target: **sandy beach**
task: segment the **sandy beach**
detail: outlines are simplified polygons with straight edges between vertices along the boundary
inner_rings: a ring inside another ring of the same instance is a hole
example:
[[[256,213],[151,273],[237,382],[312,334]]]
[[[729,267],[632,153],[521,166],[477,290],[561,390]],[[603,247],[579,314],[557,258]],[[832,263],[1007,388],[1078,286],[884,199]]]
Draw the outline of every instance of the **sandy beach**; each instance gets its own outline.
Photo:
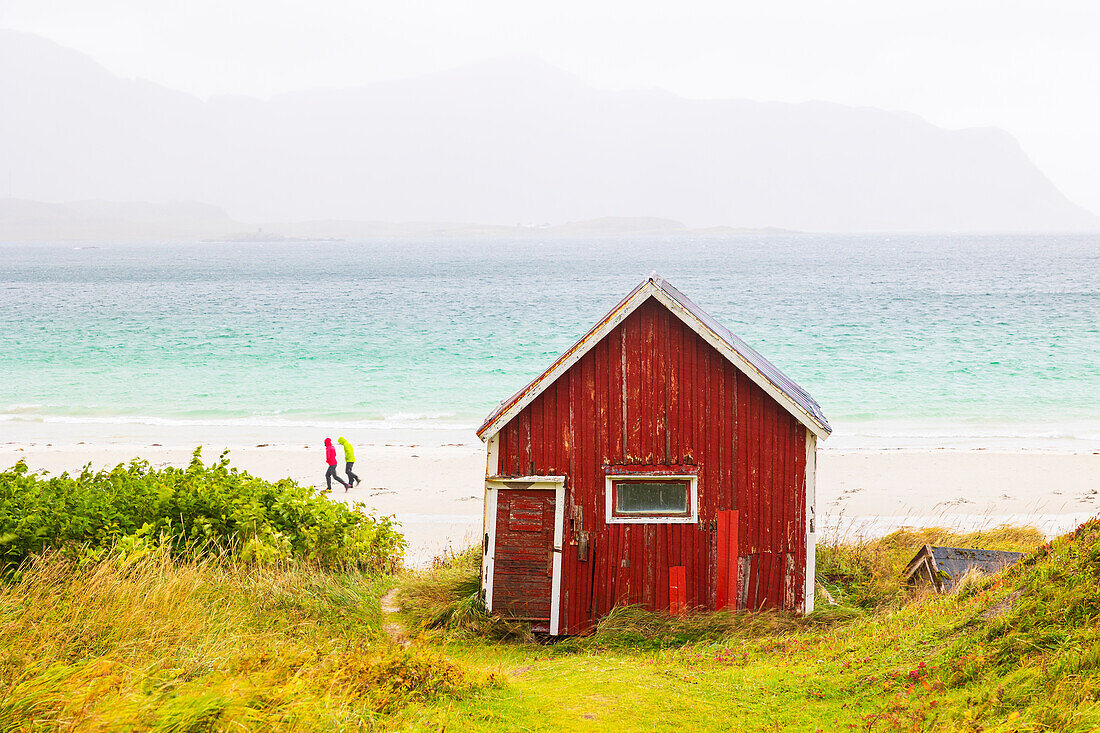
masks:
[[[817,493],[821,535],[880,535],[902,526],[942,526],[976,528],[1006,523],[1034,525],[1049,535],[1066,531],[1100,511],[1100,450],[1008,450],[1003,448],[959,447],[884,449],[832,449],[827,442],[818,455]],[[22,458],[34,471],[77,472],[87,463],[98,470],[141,456],[155,466],[186,466],[196,445],[203,444],[203,458],[211,463],[227,448],[234,466],[266,479],[291,478],[305,485],[323,487],[323,437],[339,434],[322,426],[310,431],[300,427],[157,426],[116,424],[8,423],[0,449],[0,464],[7,468]],[[361,502],[373,512],[398,517],[409,540],[409,564],[420,565],[448,549],[461,549],[479,541],[485,456],[483,446],[471,430],[378,430],[347,434],[356,447],[356,470],[364,482],[349,492],[334,484],[332,500]]]

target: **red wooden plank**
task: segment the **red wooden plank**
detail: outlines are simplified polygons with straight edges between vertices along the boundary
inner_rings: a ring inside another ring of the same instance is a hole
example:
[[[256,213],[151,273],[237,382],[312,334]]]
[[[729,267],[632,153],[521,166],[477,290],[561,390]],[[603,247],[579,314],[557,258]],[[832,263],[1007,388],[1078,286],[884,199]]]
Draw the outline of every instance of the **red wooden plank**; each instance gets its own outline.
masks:
[[[546,422],[544,415],[547,393],[544,392],[530,404],[531,444],[531,451],[530,460],[533,465],[532,473],[539,471],[546,465],[546,447],[547,443],[544,433]]]
[[[775,538],[776,552],[785,554],[787,550],[786,538],[787,534],[786,522],[789,502],[789,496],[785,482],[786,464],[786,435],[784,429],[786,413],[780,406],[776,405],[772,409],[775,416],[775,449],[774,453],[775,493],[778,509],[775,527]]]
[[[771,594],[772,602],[772,608],[782,608],[783,604],[783,576],[786,566],[786,552],[780,553],[773,553],[772,564]]]
[[[499,434],[501,442],[498,446],[498,475],[514,475],[519,463],[518,451],[520,419],[516,419],[505,426]]]
[[[716,590],[716,611],[726,608],[728,604],[729,592],[728,583],[729,567],[728,547],[729,523],[730,517],[728,512],[719,511],[716,518],[717,546],[717,554],[716,563],[717,567]]]
[[[508,425],[509,435],[509,448],[507,457],[508,465],[503,472],[508,475],[520,475],[521,471],[522,460],[521,453],[522,438],[521,431],[523,420],[522,416]]]
[[[738,472],[739,461],[738,418],[738,385],[740,373],[735,369],[729,369],[731,406],[729,413],[730,426],[729,431],[730,439],[730,466],[729,470],[730,490],[730,503],[729,508],[738,510],[740,498],[738,494],[739,489]]]
[[[511,445],[516,423],[518,422],[514,421],[505,426],[499,433],[498,454],[498,475],[504,475],[510,473],[511,469],[511,463],[512,449]]]
[[[668,344],[668,360],[665,369],[665,379],[668,383],[665,402],[668,406],[667,412],[668,444],[668,456],[664,458],[670,463],[683,463],[680,453],[680,424],[683,417],[680,413],[680,365],[683,359],[683,337],[680,318],[666,317],[664,321],[664,342]]]
[[[687,445],[680,449],[686,463],[689,457],[692,463],[698,463],[698,422],[696,418],[697,407],[699,400],[695,390],[695,375],[697,368],[696,363],[695,334],[682,328],[683,340],[683,373],[682,377],[683,387],[683,414],[682,435]]]
[[[791,416],[781,411],[782,422],[780,439],[783,447],[781,460],[784,514],[783,539],[785,552],[791,552],[795,546],[794,537],[796,490],[794,483],[794,453],[792,447],[794,421]]]
[[[736,404],[735,381],[733,377],[734,367],[723,359],[722,366],[725,405],[723,409],[723,448],[724,452],[723,469],[723,482],[725,486],[725,503],[722,508],[729,510],[736,507],[736,490],[734,477],[735,455],[735,426]]]
[[[787,532],[786,523],[789,497],[785,481],[786,435],[783,429],[785,422],[785,411],[776,406],[773,410],[775,417],[774,450],[774,495],[777,508],[773,536],[774,551],[785,555],[787,547],[786,542]],[[786,571],[781,569],[780,576]],[[785,564],[779,563],[784,568]]]
[[[773,525],[773,551],[777,553],[786,553],[784,524],[786,498],[783,483],[783,444],[781,440],[781,409],[773,402],[771,408],[773,431],[773,448],[772,453],[773,475],[773,499],[776,508],[774,514]],[[781,594],[777,599],[781,606],[782,598]],[[777,561],[776,565],[783,565]],[[782,577],[782,570],[778,574]]]
[[[807,494],[806,477],[806,430],[800,425],[795,425],[796,434],[795,449],[795,470],[797,491],[796,495],[797,505],[796,514],[798,518],[795,545],[796,563],[803,572],[803,580],[805,580],[805,570],[807,566],[806,545],[806,536],[809,530],[806,509]],[[801,607],[805,600],[805,582],[803,583],[796,594],[796,603]]]
[[[740,554],[739,531],[740,526],[739,519],[740,510],[734,510],[731,523],[730,540],[730,553],[731,563],[729,579],[728,583],[731,590],[732,601],[730,606],[737,609],[740,594],[739,571],[740,563],[739,558]]]
[[[773,593],[774,565],[775,559],[774,553],[767,551],[761,554],[764,559],[764,571],[761,575],[761,587],[758,593],[758,603],[761,608],[774,608]]]
[[[642,584],[644,577],[645,565],[644,561],[642,527],[645,525],[626,525],[628,528],[627,535],[629,543],[629,560],[628,603],[642,603]]]
[[[647,538],[646,530],[653,525],[637,525],[631,530],[632,540],[632,556],[631,560],[632,578],[632,598],[634,602],[642,604],[652,609],[652,600],[646,596],[652,592],[651,582],[647,576],[649,569],[646,550]]]
[[[669,528],[674,525],[647,525],[653,529],[653,538],[651,548],[651,554],[647,560],[647,565],[651,570],[655,583],[653,602],[655,610],[668,610],[668,577],[667,548]]]
[[[775,448],[774,441],[775,427],[774,412],[769,398],[765,398],[763,405],[763,437],[762,456],[763,460],[762,491],[766,504],[764,516],[765,525],[764,547],[766,551],[774,551],[774,523],[778,508],[775,501],[774,468]]]
[[[641,384],[642,378],[641,371],[639,321],[636,312],[623,323],[623,350],[625,363],[624,388],[626,404],[625,417],[627,428],[627,444],[624,461],[635,464],[642,463],[643,454],[642,443]]]
[[[630,564],[633,559],[631,555],[631,525],[616,525],[616,529],[620,533],[622,546],[617,558],[616,571],[617,569],[616,594],[615,605],[629,605],[632,601],[632,589]]]
[[[751,456],[748,437],[750,428],[749,411],[750,380],[739,375],[736,381],[737,393],[736,466],[737,506],[739,513],[739,537],[744,538],[742,542],[748,547],[752,546],[752,539],[748,537],[749,521],[752,511],[750,500],[751,492],[748,467]]]
[[[768,479],[768,496],[771,507],[768,519],[768,549],[773,552],[779,552],[780,537],[778,524],[782,514],[781,497],[779,491],[779,475],[777,469],[778,446],[776,441],[777,429],[777,418],[775,405],[769,397],[766,401],[767,421],[767,438],[769,445],[767,453]]]
[[[728,514],[728,521],[727,546],[726,550],[728,559],[726,568],[728,593],[727,598],[727,606],[733,608],[737,607],[738,589],[737,575],[739,546],[738,542],[739,516],[738,510],[731,510]]]
[[[685,525],[678,524],[670,525],[667,561],[668,567],[685,567],[684,548],[684,541]],[[686,526],[686,530],[691,531],[694,529],[690,526]],[[670,604],[672,603],[672,599],[670,595]],[[686,588],[683,589],[686,595]]]
[[[695,418],[699,402],[695,390],[696,356],[695,333],[681,328],[683,338],[682,403],[683,423],[681,427],[681,454],[684,460],[698,465],[701,452],[699,448],[699,423]],[[681,537],[682,549],[682,561],[685,567],[685,581],[688,587],[686,595],[689,604],[693,607],[705,605],[705,588],[700,588],[699,583],[705,574],[697,563],[697,538],[700,532],[700,525],[696,524],[691,526]],[[703,489],[702,479],[699,478],[700,496]]]
[[[728,450],[726,446],[726,428],[728,423],[725,417],[726,398],[725,381],[723,377],[725,358],[711,358],[711,366],[708,378],[712,386],[711,395],[713,400],[711,417],[714,434],[714,460],[711,465],[715,469],[712,484],[715,495],[715,511],[726,509],[729,505],[727,493],[729,488],[725,483],[725,464],[728,459]]]
[[[637,464],[645,464],[651,441],[651,423],[652,415],[649,411],[649,404],[650,388],[648,376],[649,361],[645,356],[647,349],[646,341],[648,321],[645,317],[645,306],[642,306],[637,313],[638,317],[635,339],[630,357],[637,363],[637,373],[631,385],[635,390],[638,431],[637,456]]]
[[[702,339],[696,337],[698,372],[697,396],[700,401],[700,449],[702,456],[700,464],[700,516],[705,525],[715,519],[715,499],[717,494],[713,485],[715,457],[712,415],[712,385],[709,380],[710,362],[713,351]],[[696,569],[703,569],[703,603],[709,610],[716,607],[715,547],[713,534],[704,532],[697,539]]]
[[[639,363],[639,383],[640,437],[640,464],[651,464],[653,460],[653,444],[655,411],[653,407],[653,388],[651,371],[653,358],[653,323],[650,305],[649,302],[640,308],[639,339],[635,356]]]
[[[669,452],[668,413],[667,364],[669,360],[667,332],[669,312],[665,309],[657,309],[654,327],[653,382],[654,436],[654,463],[667,465],[671,463]]]
[[[746,608],[750,610],[758,610],[758,595],[759,581],[761,573],[762,559],[762,554],[752,554],[749,576],[749,583],[746,600]]]
[[[685,567],[681,566],[674,566],[669,568],[668,576],[669,578],[669,587],[668,591],[669,601],[669,610],[672,615],[681,615],[687,610],[687,601],[685,571]]]
[[[559,384],[558,392],[557,429],[560,445],[558,462],[561,470],[571,476],[576,469],[573,453],[575,427],[572,414],[572,403],[569,397],[568,384]]]
[[[769,396],[768,401],[768,461],[769,475],[768,479],[769,487],[768,496],[771,503],[771,511],[768,518],[768,548],[774,553],[779,553],[781,540],[779,529],[779,523],[783,513],[782,498],[780,494],[778,463],[779,451],[778,441],[774,437],[778,435],[777,422],[778,416],[775,412],[775,406]],[[772,573],[778,564],[778,557],[772,557]],[[776,600],[773,587],[769,592],[772,601]]]
[[[606,426],[597,422],[596,411],[596,376],[595,372],[596,356],[590,352],[583,361],[583,384],[580,393],[582,418],[584,422],[583,439],[577,447],[579,458],[579,466],[576,474],[583,478],[585,496],[592,497],[582,508],[581,527],[587,537],[593,524],[592,517],[595,511],[594,500],[598,494],[597,475],[599,464],[597,453],[597,434],[604,432]],[[581,613],[589,604],[591,589],[586,583],[591,573],[578,573],[577,582],[583,586],[576,589],[576,597],[584,603],[574,603],[573,616],[578,625],[581,621]]]
[[[575,473],[584,477],[584,500],[579,525],[585,533],[586,551],[586,563],[578,564],[578,600],[575,605],[574,614],[577,625],[587,627],[590,611],[594,604],[596,568],[589,565],[596,562],[594,550],[598,543],[597,506],[602,490],[602,482],[597,480],[597,473],[602,480],[600,441],[606,439],[607,420],[601,421],[596,402],[603,395],[606,385],[606,374],[600,374],[602,357],[607,351],[597,350],[587,355],[585,390],[589,390],[587,410],[580,410],[589,423],[581,432],[581,439],[571,448],[577,467]]]
[[[753,548],[753,553],[761,553],[766,546],[766,538],[764,532],[764,520],[767,510],[762,485],[763,447],[764,441],[763,406],[764,394],[760,388],[754,385],[752,402],[753,406],[752,426],[754,457],[752,465],[752,480],[753,502],[755,506],[754,528],[755,534],[755,540]],[[754,571],[756,565],[754,560]]]
[[[531,450],[531,410],[525,410],[522,417],[521,434],[522,447],[521,452],[521,463],[520,470],[516,473],[523,474],[530,473],[533,468],[533,462]]]
[[[718,512],[717,525],[717,560],[717,609],[737,607],[738,591],[737,573],[738,565],[738,512],[734,510],[726,510]]]
[[[561,449],[560,434],[558,427],[558,400],[559,394],[563,387],[568,385],[571,375],[566,374],[564,379],[559,379],[551,388],[546,390],[543,394],[546,399],[543,415],[543,427],[542,432],[545,442],[543,459],[540,465],[540,469],[550,475],[560,474],[564,470],[564,466],[560,462]]]
[[[596,413],[595,417],[597,452],[596,464],[593,468],[598,472],[602,465],[610,463],[609,444],[609,437],[615,433],[610,431],[609,408],[609,387],[608,358],[609,342],[606,338],[594,350],[594,382]]]
[[[600,583],[603,582],[601,558],[606,556],[606,548],[602,547],[601,519],[602,508],[598,498],[601,494],[603,473],[602,466],[608,462],[609,439],[608,386],[609,377],[607,364],[610,341],[606,338],[594,348],[592,354],[595,397],[594,436],[589,436],[595,443],[593,466],[589,467],[591,478],[590,495],[585,502],[585,516],[586,529],[589,533],[590,568],[587,575],[588,589],[586,605],[587,612],[582,624],[586,630],[592,625],[599,603]]]
[[[624,375],[623,370],[622,334],[623,328],[622,324],[612,331],[608,338],[608,421],[610,442],[609,463],[625,463],[626,435],[623,414],[625,403],[623,396]]]
[[[528,428],[529,413],[526,411],[515,420],[511,443],[510,458],[512,464],[509,471],[509,475],[521,475],[527,472],[526,459],[527,444],[528,438],[527,434]]]

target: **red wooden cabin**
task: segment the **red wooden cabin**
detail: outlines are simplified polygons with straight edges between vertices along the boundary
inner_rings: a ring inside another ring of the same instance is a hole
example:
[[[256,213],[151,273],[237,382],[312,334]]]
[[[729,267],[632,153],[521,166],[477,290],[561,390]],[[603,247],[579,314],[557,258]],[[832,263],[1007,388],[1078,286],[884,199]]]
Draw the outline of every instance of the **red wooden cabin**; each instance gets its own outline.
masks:
[[[813,608],[815,532],[814,474],[816,442],[832,432],[820,408],[810,395],[656,274],[640,284],[545,372],[503,403],[486,420],[477,433],[487,444],[482,593],[492,613],[530,621],[534,628],[556,634],[583,634],[616,605],[637,604],[655,610],[780,608],[808,612]]]

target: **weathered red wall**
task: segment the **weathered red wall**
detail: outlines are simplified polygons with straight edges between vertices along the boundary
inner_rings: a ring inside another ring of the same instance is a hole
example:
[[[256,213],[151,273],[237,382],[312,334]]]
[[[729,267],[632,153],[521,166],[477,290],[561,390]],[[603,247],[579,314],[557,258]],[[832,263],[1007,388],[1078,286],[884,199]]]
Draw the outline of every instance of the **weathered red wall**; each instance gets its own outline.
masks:
[[[738,554],[747,573],[738,577],[738,606],[802,608],[805,571],[805,427],[656,300],[649,299],[499,431],[499,471],[501,475],[566,475],[565,531],[562,564],[561,633],[584,633],[616,604],[638,603],[655,610],[669,608],[668,567],[685,566],[687,607],[718,608],[717,512],[738,509]],[[659,467],[694,465],[699,475],[699,524],[607,524],[604,517],[605,465],[644,465]]]

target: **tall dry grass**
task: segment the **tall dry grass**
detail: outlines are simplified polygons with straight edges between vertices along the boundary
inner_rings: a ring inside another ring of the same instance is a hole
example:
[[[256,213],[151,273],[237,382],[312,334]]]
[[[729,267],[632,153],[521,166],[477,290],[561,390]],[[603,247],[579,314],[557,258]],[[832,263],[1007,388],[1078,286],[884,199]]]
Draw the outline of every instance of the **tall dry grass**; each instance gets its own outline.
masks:
[[[902,584],[901,572],[920,547],[929,544],[1030,552],[1043,543],[1043,534],[1031,527],[1005,527],[962,533],[942,528],[902,529],[879,539],[835,538],[822,542],[817,549],[817,578],[840,603],[839,607],[819,602],[815,613],[808,617],[779,612],[744,613],[714,612],[676,616],[632,606],[618,607],[600,621],[590,637],[570,640],[561,648],[661,648],[736,637],[755,638],[844,623],[883,606],[904,601],[911,595]],[[526,640],[531,638],[524,626],[490,615],[480,597],[481,548],[477,547],[439,559],[430,570],[405,574],[399,582],[398,599],[411,626],[418,631],[439,631],[451,637]]]
[[[938,527],[899,530],[880,538],[826,538],[817,546],[816,573],[818,582],[842,605],[868,610],[903,600],[907,592],[902,583],[902,572],[921,547],[927,544],[931,545],[1028,552],[1033,551],[1045,542],[1042,533],[1031,527],[1001,526],[970,532],[964,532]]]
[[[379,597],[388,582],[383,578],[351,573],[328,573],[300,566],[248,566],[222,561],[181,561],[161,552],[129,561],[117,556],[81,565],[53,553],[31,559],[12,583],[0,587],[0,731],[42,729],[77,730],[362,730],[388,727],[392,715],[408,703],[480,690],[486,680],[472,677],[436,652],[420,648],[401,650],[380,633]]]
[[[525,624],[515,623],[490,615],[480,594],[481,547],[473,547],[462,552],[437,558],[430,569],[403,574],[398,581],[397,600],[410,627],[415,631],[423,633],[440,632],[446,636],[518,640],[531,640],[531,634]]]

